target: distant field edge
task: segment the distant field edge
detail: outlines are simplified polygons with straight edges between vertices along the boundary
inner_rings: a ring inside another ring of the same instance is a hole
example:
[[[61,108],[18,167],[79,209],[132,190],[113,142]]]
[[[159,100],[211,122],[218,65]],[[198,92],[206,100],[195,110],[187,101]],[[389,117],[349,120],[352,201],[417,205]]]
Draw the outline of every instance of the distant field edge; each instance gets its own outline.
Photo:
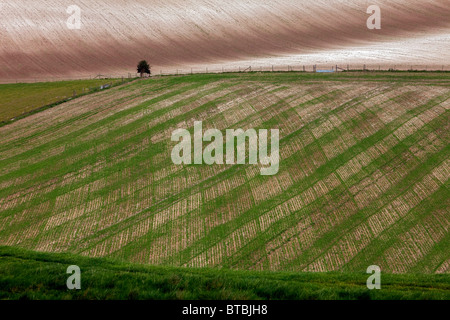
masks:
[[[280,80],[289,81],[359,81],[363,80],[368,81],[399,82],[414,82],[426,80],[430,81],[434,84],[440,84],[449,86],[448,79],[448,75],[450,71],[443,71],[393,70],[346,70],[339,72],[328,73],[293,71],[252,71],[208,73],[167,74],[161,75],[157,74],[150,78],[114,78],[91,80],[63,80],[55,82],[15,83],[0,84],[0,97],[0,127],[10,124],[19,120],[78,98],[98,92],[106,89],[94,88],[90,88],[89,92],[85,92],[79,93],[74,96],[67,95],[63,98],[46,97],[46,95],[51,95],[51,91],[56,86],[66,85],[71,90],[70,84],[78,83],[82,86],[84,82],[88,83],[98,81],[106,81],[111,84],[107,89],[123,85],[139,80],[156,80],[166,78],[178,79],[187,77],[194,82],[199,79],[208,80],[217,80],[217,78],[238,77],[244,77],[248,76],[253,81],[263,81],[275,76],[281,76]],[[42,105],[33,107],[31,104],[35,103],[40,99],[46,100]],[[41,89],[28,90],[22,86],[37,86]],[[76,92],[80,92],[79,87]],[[13,90],[12,94],[9,90]]]
[[[104,258],[91,258],[65,253],[49,253],[37,252],[15,247],[0,246],[0,299],[9,300],[148,300],[335,300],[450,300],[450,274],[381,274],[381,290],[369,290],[365,284],[369,275],[364,272],[358,273],[313,273],[242,271],[219,269],[203,269],[183,268],[130,264]],[[73,264],[81,268],[81,290],[68,290],[66,283],[71,274],[67,274],[67,268]]]
[[[50,101],[38,107],[29,109],[24,108],[23,101],[14,106],[15,110],[11,116],[6,119],[0,115],[0,127],[10,124],[19,120],[54,107],[69,101],[104,90],[119,86],[128,84],[138,79],[137,78],[123,79],[123,81],[117,77],[104,80],[85,80],[84,83],[106,81],[111,83],[111,85],[103,89],[99,87],[93,88],[87,92],[79,93],[74,96],[69,96],[59,99],[49,98]],[[0,84],[0,88],[7,86],[14,88],[15,87],[27,86],[46,85],[50,84],[53,85],[58,85],[66,83],[71,84],[78,82],[76,81],[84,82],[81,80],[64,80],[56,82],[21,83]],[[0,107],[6,108],[9,106],[2,106],[3,98],[4,98],[2,93],[0,93],[0,100],[1,98]],[[30,95],[28,102],[32,101],[37,97]],[[23,92],[19,92],[22,100],[25,95],[26,98],[27,94],[23,95]],[[46,90],[43,87],[42,93]],[[115,81],[120,81],[122,82],[113,82]]]

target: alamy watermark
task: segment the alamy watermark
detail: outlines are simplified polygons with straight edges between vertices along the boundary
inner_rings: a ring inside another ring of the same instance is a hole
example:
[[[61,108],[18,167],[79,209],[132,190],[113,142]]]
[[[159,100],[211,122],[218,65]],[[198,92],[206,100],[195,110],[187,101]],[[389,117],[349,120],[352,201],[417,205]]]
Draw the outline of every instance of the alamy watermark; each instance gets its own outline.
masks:
[[[66,9],[66,13],[70,15],[66,22],[66,25],[68,29],[73,30],[80,30],[81,28],[81,9],[79,6],[75,5],[71,5]]]
[[[366,272],[369,274],[373,274],[367,279],[367,288],[370,290],[377,289],[381,289],[381,269],[379,266],[373,265],[371,266],[369,266]]]
[[[174,142],[179,142],[172,150],[171,157],[174,164],[205,164],[209,165],[216,164],[246,164],[247,155],[246,150],[247,140],[249,145],[248,156],[248,164],[258,164],[258,160],[262,166],[260,170],[261,175],[274,175],[278,173],[280,160],[279,155],[279,129],[270,129],[270,155],[268,148],[268,135],[269,131],[266,129],[261,129],[257,131],[254,129],[249,129],[245,131],[241,129],[227,129],[225,133],[226,147],[224,151],[224,135],[219,129],[208,129],[203,133],[202,121],[194,121],[194,136],[192,140],[191,133],[186,129],[177,129],[172,134],[171,140]],[[210,142],[204,149],[203,142]]]
[[[372,30],[375,29],[381,29],[381,10],[379,6],[375,5],[370,5],[367,10],[367,14],[371,14],[371,15],[367,20],[366,24],[368,29]]]
[[[71,275],[67,280],[66,284],[68,289],[70,290],[74,290],[75,289],[80,290],[81,288],[81,271],[79,267],[80,266],[72,265],[68,267],[66,272]]]

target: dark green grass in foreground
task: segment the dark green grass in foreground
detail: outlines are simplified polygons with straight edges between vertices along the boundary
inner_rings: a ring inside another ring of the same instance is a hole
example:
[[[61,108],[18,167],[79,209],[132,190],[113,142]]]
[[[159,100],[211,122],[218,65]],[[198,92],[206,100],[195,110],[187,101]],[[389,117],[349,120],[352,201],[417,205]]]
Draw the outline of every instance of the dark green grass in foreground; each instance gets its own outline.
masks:
[[[96,259],[66,254],[39,253],[11,247],[0,247],[0,299],[7,299],[189,299],[287,299],[291,300],[306,299],[450,299],[450,275],[403,275],[381,274],[382,290],[367,290],[366,281],[369,275],[362,273],[306,273],[238,271],[211,269],[188,269],[125,264],[106,259]],[[70,275],[66,273],[67,267],[74,264],[81,268],[81,290],[67,290],[66,281]]]

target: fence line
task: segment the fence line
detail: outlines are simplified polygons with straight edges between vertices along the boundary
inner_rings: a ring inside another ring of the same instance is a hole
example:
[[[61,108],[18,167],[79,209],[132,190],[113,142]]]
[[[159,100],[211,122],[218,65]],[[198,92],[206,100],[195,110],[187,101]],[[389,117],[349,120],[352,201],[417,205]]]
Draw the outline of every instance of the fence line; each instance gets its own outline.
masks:
[[[431,66],[421,65],[395,65],[379,64],[363,65],[337,64],[333,65],[319,64],[315,65],[287,64],[285,65],[255,66],[224,66],[213,68],[209,67],[199,68],[187,68],[171,70],[152,70],[152,77],[165,76],[171,76],[195,74],[221,74],[219,73],[251,72],[314,72],[318,73],[323,72],[341,72],[362,71],[371,72],[379,71],[383,72],[392,71],[427,71],[431,72],[435,71],[450,71],[450,65],[443,65],[438,67],[435,65]],[[27,83],[44,82],[67,81],[90,80],[100,79],[104,80],[111,79],[128,79],[140,77],[140,73],[130,73],[126,74],[95,75],[82,77],[51,77],[16,79],[0,80],[0,84],[13,83]]]
[[[445,71],[450,71],[450,65],[435,66],[415,65],[405,66],[407,65],[352,65],[348,64],[344,65],[340,64],[334,65],[316,64],[318,65],[295,65],[291,64],[289,65],[253,66],[239,66],[229,67],[231,66],[214,68],[209,67],[201,68],[189,68],[170,70],[164,70],[160,69],[157,73],[154,69],[152,76],[170,76],[196,74],[212,74],[240,72],[242,73],[247,72],[341,72],[362,71],[371,72],[379,71],[383,72],[396,71],[409,71],[413,72],[424,71],[434,72]]]

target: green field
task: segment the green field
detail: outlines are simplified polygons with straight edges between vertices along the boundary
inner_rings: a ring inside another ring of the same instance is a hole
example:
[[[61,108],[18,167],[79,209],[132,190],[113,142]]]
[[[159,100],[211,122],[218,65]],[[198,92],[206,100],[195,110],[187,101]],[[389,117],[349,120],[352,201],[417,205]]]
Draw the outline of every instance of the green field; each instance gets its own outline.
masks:
[[[306,273],[238,271],[207,269],[191,269],[127,264],[103,258],[89,258],[66,254],[58,254],[38,253],[16,248],[0,247],[0,299],[91,299],[95,300],[104,299],[125,300],[129,299],[212,300],[370,300],[414,300],[421,299],[450,300],[450,275],[382,275],[382,290],[368,290],[366,286],[367,275],[362,273]],[[75,264],[81,268],[81,290],[67,290],[66,281],[70,275],[66,273],[67,267]]]
[[[51,105],[59,103],[81,95],[98,91],[101,86],[106,84],[117,85],[123,81],[120,79],[98,79],[94,80],[80,80],[52,82],[30,83],[8,84],[0,84],[0,125],[6,123],[12,119],[21,117],[28,114]]]
[[[146,267],[165,273],[161,281],[169,281],[171,272],[183,273],[192,284],[201,272],[214,277],[223,272],[230,276],[229,290],[214,292],[233,298],[340,298],[384,298],[436,298],[448,297],[450,262],[449,132],[450,74],[394,72],[315,74],[289,72],[285,73],[240,73],[163,77],[137,81],[80,97],[0,127],[0,245],[52,253],[67,253],[94,258],[112,258],[112,269],[130,263],[141,264],[144,279]],[[280,170],[275,176],[260,176],[258,165],[173,165],[171,133],[178,128],[192,129],[196,120],[203,120],[203,128],[280,129]],[[295,278],[328,282],[334,279],[354,280],[364,286],[369,265],[379,265],[387,278],[402,285],[422,288],[408,296],[401,296],[402,289],[393,289],[393,293],[368,293],[360,287],[341,292],[314,284],[301,295],[303,284],[285,282],[277,295],[258,282],[273,273],[274,279]],[[172,287],[168,292],[144,291],[136,293],[140,297],[176,297]],[[203,287],[183,290],[181,298],[204,297]],[[246,273],[259,279],[250,285],[240,278]],[[423,296],[437,284],[446,292]],[[47,268],[58,268],[57,264],[44,265],[33,259],[28,262]],[[18,260],[3,257],[1,267]],[[104,262],[85,260],[94,269]],[[22,292],[20,288],[15,296],[4,292],[4,297],[19,298]],[[101,291],[92,277],[92,292]],[[112,292],[112,297],[126,297],[126,293]],[[30,297],[40,297],[32,288]],[[248,293],[243,289],[246,285],[253,286]],[[191,268],[208,268],[191,273]],[[124,281],[121,288],[128,290]]]

